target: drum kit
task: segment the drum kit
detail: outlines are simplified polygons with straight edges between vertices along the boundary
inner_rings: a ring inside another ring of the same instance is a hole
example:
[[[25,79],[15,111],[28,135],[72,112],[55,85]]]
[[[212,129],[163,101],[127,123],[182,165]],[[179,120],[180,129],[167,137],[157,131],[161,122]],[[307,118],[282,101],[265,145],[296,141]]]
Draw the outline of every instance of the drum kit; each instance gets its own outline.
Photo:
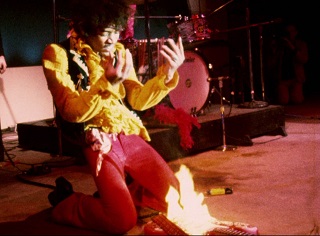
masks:
[[[187,113],[193,116],[204,114],[204,110],[210,102],[209,96],[213,89],[211,83],[214,79],[210,77],[210,72],[212,65],[206,61],[202,55],[195,50],[185,50],[185,61],[178,69],[180,78],[177,87],[169,93],[170,101],[173,107],[182,109]],[[146,27],[145,31],[147,36],[147,40],[133,40],[135,39],[123,40],[122,42],[132,53],[137,71],[138,78],[143,83],[156,74],[157,68],[163,64],[163,59],[160,55],[159,51],[166,39],[150,39],[150,25],[149,21],[151,17],[148,11],[148,0],[128,0],[128,4],[145,4],[145,13]],[[200,41],[210,40],[212,31],[209,29],[208,24],[203,14],[195,14],[191,18],[178,16],[168,17],[159,17],[162,18],[178,18],[179,20],[168,25],[169,33],[170,37],[175,39],[180,35],[184,44],[196,43]],[[222,124],[223,144],[215,149],[221,151],[233,151],[237,147],[226,144],[226,140],[224,116],[224,99],[222,95],[223,80],[230,78],[222,76],[218,78],[220,93],[219,91],[221,105],[220,109]]]
[[[185,62],[179,67],[178,71],[180,76],[180,80],[176,88],[170,92],[169,96],[171,104],[175,108],[181,108],[189,114],[196,116],[204,114],[204,110],[210,102],[209,96],[210,96],[213,78],[210,78],[211,70],[211,65],[200,52],[193,50],[185,50]],[[181,36],[184,46],[193,47],[191,45],[210,41],[212,32],[208,25],[205,15],[201,14],[197,14],[190,16],[150,16],[148,10],[148,4],[157,0],[127,0],[127,4],[144,4],[145,12],[145,16],[135,16],[135,18],[149,20],[153,18],[172,19],[176,19],[167,25],[170,38],[176,39],[178,35]],[[161,46],[166,42],[165,38],[153,39],[149,37],[150,25],[147,21],[145,30],[147,38],[139,40],[131,38],[119,40],[131,51],[138,78],[143,84],[150,78],[156,75],[157,69],[165,62],[160,53]]]
[[[175,90],[171,91],[169,95],[172,105],[176,108],[182,108],[188,113],[195,116],[203,114],[205,109],[209,103],[209,97],[212,90],[212,81],[218,79],[210,77],[211,73],[212,65],[206,61],[204,56],[199,54],[196,50],[198,45],[210,44],[212,36],[217,33],[226,33],[238,30],[247,30],[248,45],[248,49],[251,101],[239,104],[239,108],[259,108],[268,106],[264,96],[264,89],[262,56],[262,35],[261,30],[262,26],[275,23],[279,23],[278,19],[271,21],[254,24],[250,24],[250,14],[248,6],[246,9],[246,26],[224,30],[213,30],[209,28],[205,14],[195,14],[191,16],[150,16],[148,4],[158,0],[126,0],[129,5],[134,4],[139,5],[144,4],[145,16],[135,16],[135,18],[142,18],[146,20],[145,29],[146,39],[138,40],[130,38],[121,41],[132,52],[134,59],[134,63],[137,69],[139,80],[144,83],[155,75],[158,67],[163,64],[163,60],[160,55],[159,51],[163,43],[165,43],[166,39],[150,39],[150,18],[175,19],[175,21],[168,24],[169,38],[176,38],[181,35],[184,44],[186,60],[179,68],[180,80]],[[250,28],[259,27],[260,33],[259,37],[260,51],[260,62],[262,93],[263,101],[256,101],[254,91],[251,44]],[[207,15],[207,17],[220,10],[234,0],[230,0]]]
[[[206,61],[204,57],[195,50],[186,50],[190,44],[196,45],[210,41],[212,33],[226,33],[235,30],[246,29],[248,42],[250,85],[251,83],[251,101],[239,105],[240,108],[259,108],[268,106],[268,102],[254,100],[254,92],[252,66],[251,43],[250,28],[258,26],[260,30],[260,49],[261,79],[263,98],[264,100],[264,85],[262,69],[262,38],[261,29],[263,25],[268,24],[277,23],[277,21],[273,21],[250,25],[249,18],[249,7],[246,8],[246,26],[239,28],[213,32],[208,26],[205,15],[201,14],[195,14],[190,17],[184,16],[162,16],[158,17],[149,15],[149,2],[157,0],[127,0],[127,4],[144,4],[145,16],[139,18],[145,18],[145,26],[146,40],[132,40],[128,42],[122,41],[132,52],[140,81],[144,83],[148,78],[152,78],[155,74],[158,67],[162,65],[163,61],[160,55],[159,50],[166,39],[150,39],[150,18],[173,18],[177,20],[167,25],[170,37],[176,39],[178,35],[181,36],[185,47],[185,60],[178,70],[180,77],[177,87],[169,93],[170,101],[174,108],[181,108],[186,112],[194,116],[202,115],[210,102],[210,95],[215,89],[211,82],[218,79],[220,92],[216,90],[220,97],[220,110],[222,123],[223,143],[217,150],[225,151],[236,150],[235,146],[226,145],[225,125],[224,120],[224,103],[225,99],[222,95],[223,80],[230,78],[227,76],[221,76],[217,78],[210,77],[211,73],[212,65]],[[231,0],[210,13],[209,16],[234,1]]]

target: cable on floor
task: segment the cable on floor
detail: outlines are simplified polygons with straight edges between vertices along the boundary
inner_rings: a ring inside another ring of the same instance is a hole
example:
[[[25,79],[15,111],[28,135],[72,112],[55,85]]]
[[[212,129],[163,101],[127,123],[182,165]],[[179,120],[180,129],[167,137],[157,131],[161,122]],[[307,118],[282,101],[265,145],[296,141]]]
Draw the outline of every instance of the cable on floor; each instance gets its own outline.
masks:
[[[16,177],[18,180],[24,183],[40,187],[43,187],[51,189],[55,189],[55,186],[54,185],[46,184],[30,180],[29,180],[23,177],[26,175],[23,173],[21,174],[17,174]]]

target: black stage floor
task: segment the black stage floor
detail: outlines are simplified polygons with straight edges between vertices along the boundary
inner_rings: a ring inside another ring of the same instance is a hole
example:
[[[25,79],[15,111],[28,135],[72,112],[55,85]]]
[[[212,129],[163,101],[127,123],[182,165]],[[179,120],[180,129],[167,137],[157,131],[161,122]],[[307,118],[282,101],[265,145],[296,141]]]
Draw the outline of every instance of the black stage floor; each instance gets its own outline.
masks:
[[[251,139],[255,137],[266,135],[281,135],[286,136],[285,125],[285,115],[283,106],[271,105],[265,107],[253,108],[241,108],[237,105],[223,107],[224,109],[223,117],[221,112],[220,105],[212,105],[205,109],[203,114],[197,117],[201,127],[199,128],[194,127],[191,132],[191,136],[194,142],[193,148],[186,150],[181,147],[178,126],[173,125],[169,126],[157,126],[147,125],[148,130],[152,139],[150,143],[163,157],[167,161],[173,160],[215,148],[223,148],[231,146],[250,146],[253,144]],[[80,150],[65,140],[60,141],[57,127],[53,126],[53,119],[46,119],[37,121],[17,124],[19,146],[25,149],[72,156],[80,155]],[[224,136],[223,130],[226,132]],[[223,129],[223,123],[225,128]]]

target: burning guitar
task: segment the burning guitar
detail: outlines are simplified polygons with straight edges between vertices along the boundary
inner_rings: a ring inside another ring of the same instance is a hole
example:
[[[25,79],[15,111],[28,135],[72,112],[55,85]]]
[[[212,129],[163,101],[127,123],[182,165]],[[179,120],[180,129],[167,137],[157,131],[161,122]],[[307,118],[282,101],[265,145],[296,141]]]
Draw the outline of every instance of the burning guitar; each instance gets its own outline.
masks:
[[[194,185],[191,173],[186,166],[182,165],[176,175],[180,182],[180,195],[174,188],[170,188],[167,194],[166,199],[168,206],[167,214],[159,214],[151,218],[149,222],[144,225],[144,233],[147,235],[258,235],[258,231],[257,227],[253,227],[245,223],[226,221],[219,221],[210,215],[207,205],[203,204],[204,197],[202,193],[199,194],[194,191]]]
[[[145,235],[189,235],[178,226],[165,217],[167,216],[160,214],[153,217],[151,221],[144,225],[144,231]],[[253,227],[248,224],[237,222],[221,221],[219,222],[215,222],[216,226],[212,229],[209,229],[205,235],[248,235],[246,236],[253,235],[259,235],[257,227]]]

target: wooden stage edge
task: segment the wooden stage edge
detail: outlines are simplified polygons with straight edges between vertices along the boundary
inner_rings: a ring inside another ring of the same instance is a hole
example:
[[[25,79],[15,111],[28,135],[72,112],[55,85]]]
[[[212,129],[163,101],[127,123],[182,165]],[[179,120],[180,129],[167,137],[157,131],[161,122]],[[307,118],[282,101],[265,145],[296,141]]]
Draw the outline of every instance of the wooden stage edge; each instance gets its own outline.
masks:
[[[229,106],[225,106],[224,116],[221,114],[219,105],[214,105],[205,109],[203,114],[197,117],[201,126],[200,128],[194,127],[191,132],[191,136],[194,142],[193,148],[187,150],[183,149],[180,144],[180,140],[179,131],[177,126],[162,126],[164,127],[147,126],[151,139],[150,143],[160,154],[167,161],[173,160],[216,148],[226,146],[249,146],[253,145],[252,138],[267,135],[279,135],[286,136],[285,125],[285,115],[283,106],[274,105],[258,108],[241,108],[237,105]],[[69,142],[62,138],[61,145],[59,145],[58,130],[53,124],[53,119],[47,119],[38,121],[17,124],[17,129],[19,146],[25,149],[50,153],[53,154],[61,154],[69,156],[81,156],[79,148],[75,147]],[[225,127],[225,135],[223,135],[223,122]]]

